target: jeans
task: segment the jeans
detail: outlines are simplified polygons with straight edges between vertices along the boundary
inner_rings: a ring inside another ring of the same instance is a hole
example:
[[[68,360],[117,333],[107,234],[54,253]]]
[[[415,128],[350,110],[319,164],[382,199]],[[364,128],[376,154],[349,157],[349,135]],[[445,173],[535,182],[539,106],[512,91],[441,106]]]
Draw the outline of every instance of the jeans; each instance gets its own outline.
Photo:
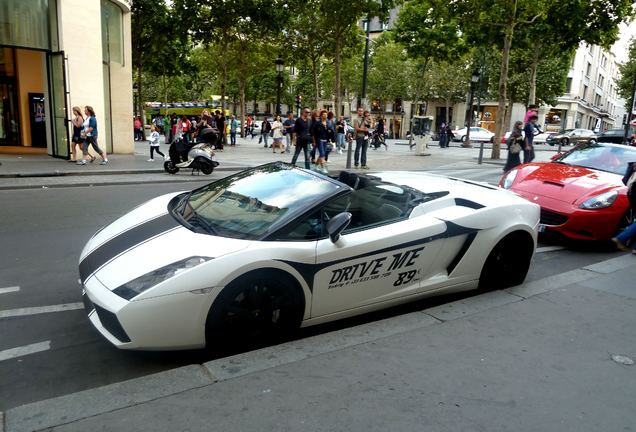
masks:
[[[524,156],[523,163],[530,163],[535,158],[535,154],[534,149],[532,145],[530,145],[530,150],[525,150],[524,148]]]
[[[345,147],[345,137],[344,133],[338,133],[336,137],[336,143],[338,148],[344,149]]]
[[[291,147],[293,143],[292,136],[292,134],[291,133],[287,133],[285,136],[286,140],[286,152],[289,153],[291,152]]]
[[[236,144],[236,131],[231,131],[230,134],[231,146],[235,146]]]
[[[621,243],[626,244],[634,237],[636,236],[636,222],[634,222],[630,225],[624,230],[615,237],[621,242]],[[635,241],[630,245],[632,249],[636,250],[636,241]]]
[[[354,155],[354,165],[357,167],[360,161],[362,166],[366,166],[367,156],[368,140],[364,137],[356,137],[356,145]]]
[[[268,147],[268,143],[269,133],[264,133],[261,135],[264,143],[264,147]]]
[[[301,150],[304,152],[305,164],[306,170],[311,168],[309,156],[309,140],[298,139],[298,141],[295,147],[295,151],[290,164],[295,165]]]

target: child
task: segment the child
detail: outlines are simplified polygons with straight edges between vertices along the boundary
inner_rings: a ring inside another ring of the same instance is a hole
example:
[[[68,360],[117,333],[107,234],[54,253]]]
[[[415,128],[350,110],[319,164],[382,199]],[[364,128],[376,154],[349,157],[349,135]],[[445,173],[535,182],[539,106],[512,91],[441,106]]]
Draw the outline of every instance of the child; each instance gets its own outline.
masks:
[[[155,151],[165,159],[165,155],[160,151],[160,135],[157,131],[155,125],[151,125],[151,133],[149,137],[150,151],[150,159],[148,159],[148,162],[154,162],[153,153]]]

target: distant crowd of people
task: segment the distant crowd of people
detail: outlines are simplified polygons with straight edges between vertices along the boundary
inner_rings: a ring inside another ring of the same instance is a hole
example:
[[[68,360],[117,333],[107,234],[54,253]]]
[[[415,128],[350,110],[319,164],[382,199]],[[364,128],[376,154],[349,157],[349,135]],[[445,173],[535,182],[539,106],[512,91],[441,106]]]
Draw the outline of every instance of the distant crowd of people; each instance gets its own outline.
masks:
[[[297,118],[290,112],[284,120],[278,114],[271,120],[265,115],[259,125],[250,114],[245,121],[245,137],[259,138],[259,144],[263,144],[263,148],[271,148],[273,153],[292,154],[291,148],[295,149],[290,163],[295,164],[302,151],[306,168],[310,169],[313,165],[315,170],[326,173],[329,154],[335,150],[341,155],[346,147],[346,143],[355,141],[354,160],[355,168],[368,169],[367,160],[367,153],[369,146],[376,149],[382,146],[388,149],[385,138],[386,134],[384,119],[380,117],[376,121],[372,120],[370,112],[360,107],[357,111],[357,116],[350,125],[342,115],[337,120],[332,112],[325,110],[315,110],[305,107]],[[217,110],[212,116],[206,108],[200,115],[190,117],[183,115],[156,116],[152,120],[151,132],[148,139],[150,146],[150,161],[154,161],[154,153],[165,156],[159,151],[160,135],[164,134],[167,145],[176,141],[182,141],[187,145],[193,142],[198,130],[205,127],[211,127],[218,131],[227,131],[220,134],[223,138],[214,146],[222,152],[227,143],[227,136],[229,131],[230,146],[235,146],[237,134],[241,131],[239,122],[233,114],[227,119]],[[141,119],[134,118],[134,132],[135,140],[143,139]]]

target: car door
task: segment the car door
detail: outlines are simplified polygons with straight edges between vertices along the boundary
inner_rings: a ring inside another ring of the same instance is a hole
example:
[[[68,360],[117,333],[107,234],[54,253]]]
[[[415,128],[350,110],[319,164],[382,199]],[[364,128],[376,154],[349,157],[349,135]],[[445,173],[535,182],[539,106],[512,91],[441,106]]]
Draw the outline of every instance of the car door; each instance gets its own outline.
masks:
[[[313,282],[312,318],[354,309],[415,294],[421,291],[421,281],[425,279],[439,249],[445,241],[446,224],[438,219],[424,215],[413,219],[407,219],[411,209],[401,208],[400,216],[390,216],[391,208],[399,207],[381,200],[374,200],[367,203],[348,205],[333,205],[325,210],[325,218],[334,217],[340,210],[353,213],[352,222],[335,243],[329,238],[318,239],[316,246],[316,271]],[[372,218],[365,221],[365,216],[359,213],[360,209],[372,213]],[[370,202],[371,206],[363,207]]]

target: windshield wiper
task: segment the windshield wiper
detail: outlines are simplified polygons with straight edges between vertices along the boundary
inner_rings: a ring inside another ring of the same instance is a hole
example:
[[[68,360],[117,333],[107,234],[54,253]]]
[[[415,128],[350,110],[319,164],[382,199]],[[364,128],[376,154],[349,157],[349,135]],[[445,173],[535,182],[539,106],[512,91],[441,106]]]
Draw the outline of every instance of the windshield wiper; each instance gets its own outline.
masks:
[[[202,229],[204,233],[216,235],[219,233],[208,221],[203,218],[197,213],[193,211],[190,216],[186,221],[193,229],[197,228]]]

